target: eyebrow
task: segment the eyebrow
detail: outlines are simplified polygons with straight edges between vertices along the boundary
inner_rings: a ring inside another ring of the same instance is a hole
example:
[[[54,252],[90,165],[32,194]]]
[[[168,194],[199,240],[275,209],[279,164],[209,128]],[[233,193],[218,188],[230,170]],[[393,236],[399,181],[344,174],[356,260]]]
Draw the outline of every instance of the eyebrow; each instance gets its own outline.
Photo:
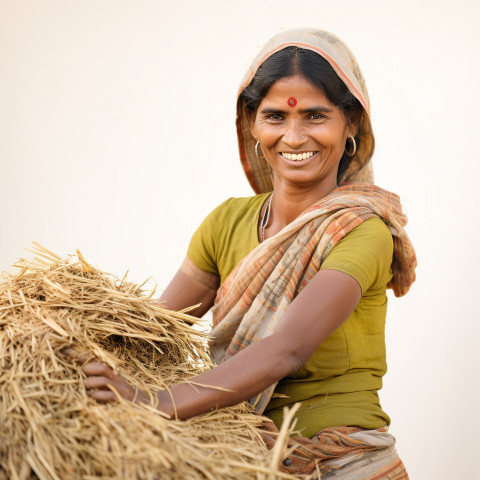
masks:
[[[315,112],[331,113],[333,110],[323,106],[318,106],[316,107],[315,107],[299,110],[300,113],[317,113]],[[283,110],[279,109],[266,107],[266,108],[261,109],[260,113],[263,114],[283,114],[287,113],[287,110]]]

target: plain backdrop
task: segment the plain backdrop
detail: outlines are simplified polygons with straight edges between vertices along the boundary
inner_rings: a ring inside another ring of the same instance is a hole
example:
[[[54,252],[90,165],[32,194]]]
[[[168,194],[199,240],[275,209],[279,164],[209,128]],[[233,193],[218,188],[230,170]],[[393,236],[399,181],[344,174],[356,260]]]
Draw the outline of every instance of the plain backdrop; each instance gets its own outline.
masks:
[[[480,479],[477,459],[480,446],[475,430],[479,428],[478,319],[478,210],[474,190],[479,174],[479,36],[480,1],[409,0],[396,1],[296,0],[193,1],[133,0],[0,0],[0,201],[1,209],[0,270],[9,268],[18,257],[33,256],[26,250],[34,239],[63,256],[80,249],[87,260],[106,271],[122,276],[128,268],[130,279],[140,283],[150,276],[163,289],[184,258],[191,234],[209,211],[228,197],[252,195],[239,163],[234,122],[236,92],[242,75],[259,48],[271,36],[289,27],[310,26],[332,31],[346,41],[356,55],[369,86],[377,148],[373,159],[377,184],[400,195],[409,220],[408,231],[418,254],[417,281],[406,298],[390,297],[387,321],[388,372],[381,395],[382,405],[392,418],[391,432],[397,437],[397,446],[413,480]]]

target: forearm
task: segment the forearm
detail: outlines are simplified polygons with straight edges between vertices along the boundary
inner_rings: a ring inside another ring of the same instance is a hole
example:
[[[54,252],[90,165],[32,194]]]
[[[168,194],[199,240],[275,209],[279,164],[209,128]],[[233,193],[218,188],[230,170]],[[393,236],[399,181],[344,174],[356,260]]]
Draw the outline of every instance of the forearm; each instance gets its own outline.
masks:
[[[171,388],[169,393],[164,391],[158,393],[158,409],[172,416],[184,419],[219,408],[233,405],[247,400],[299,368],[302,362],[287,347],[282,345],[283,341],[280,337],[274,335],[250,346],[208,372],[191,379],[194,384],[183,383]]]
[[[176,274],[165,290],[163,292],[158,300],[166,308],[170,310],[181,310],[195,305],[200,304],[198,307],[188,312],[191,315],[200,318],[210,309],[213,304],[218,286],[218,279],[215,275],[204,272],[198,269],[197,275],[193,275],[193,266],[189,277],[181,268]],[[200,271],[204,277],[208,277],[208,280],[199,275]]]
[[[178,418],[188,418],[211,410],[218,407],[230,406],[253,397],[274,383],[297,370],[313,353],[332,331],[339,327],[355,308],[361,296],[361,290],[355,279],[347,274],[331,270],[324,270],[315,276],[289,307],[281,319],[274,334],[251,345],[207,373],[191,379],[196,383],[230,390],[222,391],[217,389],[185,384],[178,385],[171,390]],[[175,417],[172,400],[167,392],[159,392],[159,409]]]
[[[274,334],[251,345],[205,374],[192,378],[190,385],[187,381],[174,387],[168,392],[164,391],[158,392],[158,409],[173,417],[188,418],[218,408],[232,405],[248,399],[261,392],[271,385],[295,371],[307,360],[332,331],[339,327],[355,308],[361,296],[360,286],[352,276],[332,270],[323,270],[316,275],[292,303],[280,320]],[[101,362],[86,365],[83,369],[87,377],[85,385],[92,397],[104,402],[117,401],[117,392],[125,399],[140,402],[148,402],[147,394],[134,389],[120,376],[115,374],[111,368]]]

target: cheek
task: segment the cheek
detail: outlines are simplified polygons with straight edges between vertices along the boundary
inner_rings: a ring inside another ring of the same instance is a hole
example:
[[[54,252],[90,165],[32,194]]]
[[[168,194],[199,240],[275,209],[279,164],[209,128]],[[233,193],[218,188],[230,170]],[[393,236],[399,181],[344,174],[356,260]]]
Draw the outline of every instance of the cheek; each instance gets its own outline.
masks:
[[[348,133],[348,131],[343,124],[337,126],[329,132],[329,138],[332,145],[336,150],[343,150],[344,148]]]
[[[323,130],[320,134],[316,136],[317,140],[325,147],[335,152],[343,150],[344,148],[346,136],[343,132],[338,129],[334,128],[330,129],[331,128]]]
[[[257,134],[257,138],[262,144],[262,145],[266,146],[270,145],[275,142],[278,137],[278,133],[275,128],[276,127],[268,126],[261,126],[260,128],[256,128],[255,130]]]

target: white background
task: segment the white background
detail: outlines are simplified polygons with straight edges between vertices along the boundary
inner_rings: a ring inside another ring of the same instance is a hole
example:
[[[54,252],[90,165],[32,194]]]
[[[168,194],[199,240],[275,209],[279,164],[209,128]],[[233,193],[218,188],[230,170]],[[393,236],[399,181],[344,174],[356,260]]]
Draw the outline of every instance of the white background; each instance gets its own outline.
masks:
[[[184,258],[191,234],[207,213],[227,197],[252,195],[239,165],[234,120],[236,91],[242,75],[259,48],[270,37],[285,28],[311,26],[332,31],[346,41],[357,56],[369,86],[377,145],[374,161],[377,184],[400,195],[409,218],[409,232],[418,254],[417,281],[405,299],[390,298],[387,335],[389,369],[381,395],[383,407],[392,417],[391,431],[397,437],[398,449],[413,480],[480,479],[476,464],[480,446],[475,430],[479,428],[479,331],[476,319],[478,211],[473,191],[479,172],[479,2],[466,0],[446,1],[246,0],[242,2],[214,1],[82,0],[0,0],[0,181],[1,229],[0,270],[7,269],[18,257],[31,255],[23,249],[36,240],[63,256],[79,248],[90,262],[118,276],[130,269],[129,279],[139,282],[150,276],[163,288]]]

